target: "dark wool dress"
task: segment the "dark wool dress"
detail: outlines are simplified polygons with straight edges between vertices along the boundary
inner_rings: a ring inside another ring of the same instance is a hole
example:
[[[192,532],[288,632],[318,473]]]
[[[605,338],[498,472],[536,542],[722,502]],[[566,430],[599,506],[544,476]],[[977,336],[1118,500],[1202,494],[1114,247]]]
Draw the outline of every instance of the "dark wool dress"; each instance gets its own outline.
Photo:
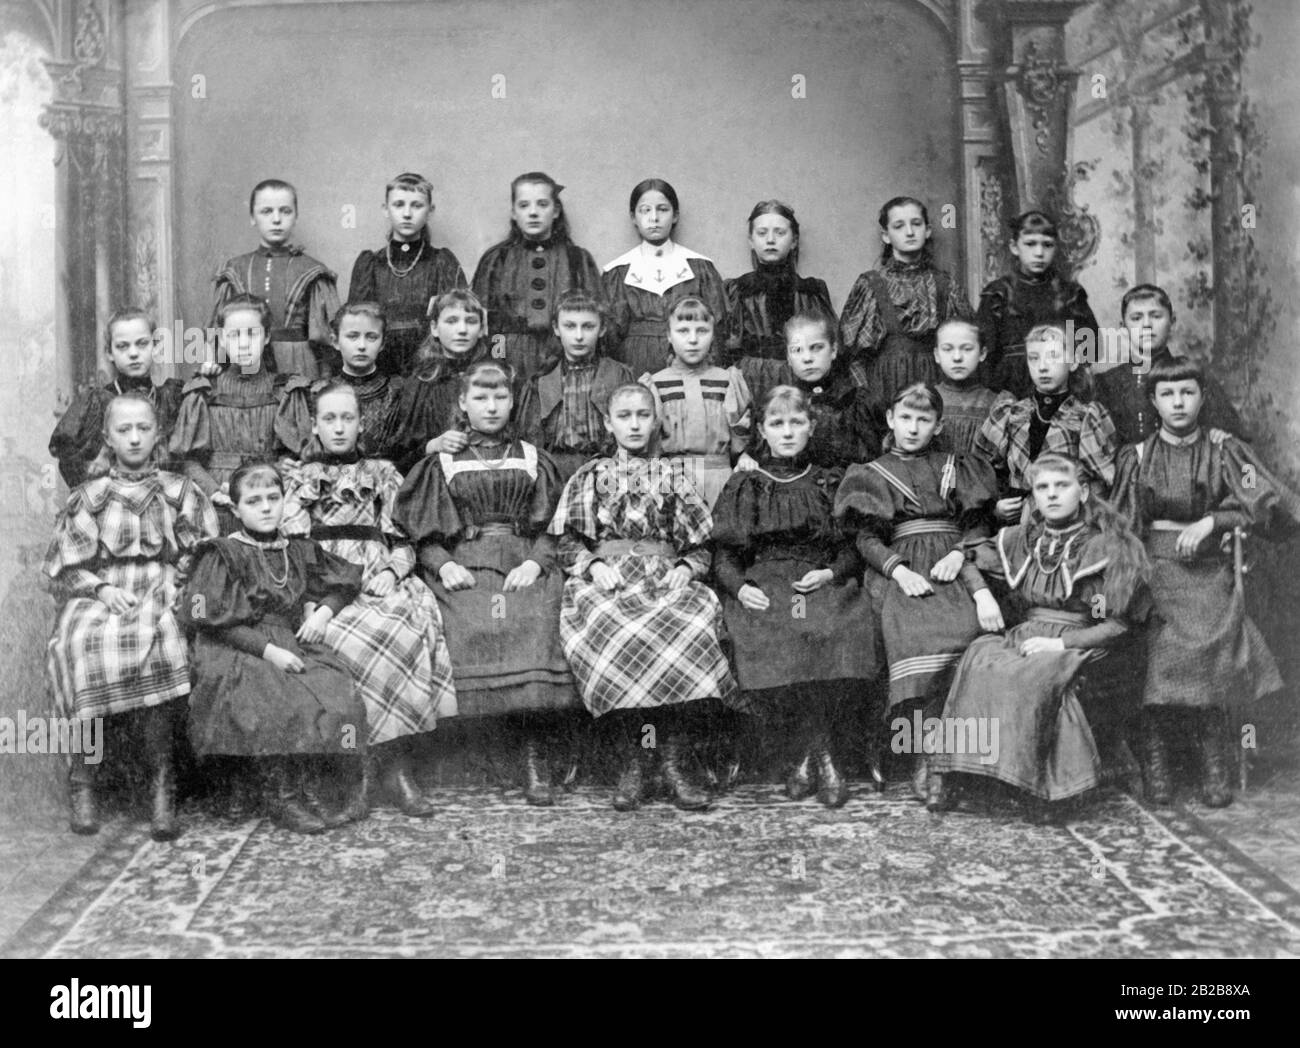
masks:
[[[988,634],[975,638],[960,661],[943,710],[943,719],[964,729],[929,758],[932,771],[959,772],[996,778],[1050,802],[1074,796],[1098,785],[1099,760],[1093,735],[1078,698],[1079,671],[1102,656],[1127,633],[1126,615],[1140,616],[1141,594],[1126,607],[1100,617],[1108,552],[1098,530],[1083,522],[1059,530],[1039,524],[1009,527],[978,547],[975,564],[982,570],[1001,577],[1031,605],[1028,620],[1000,635]],[[1067,646],[1064,651],[1020,655],[1019,646],[1030,637],[1061,637]],[[983,755],[972,743],[968,726],[987,725],[983,738],[997,742]]]
[[[968,645],[981,631],[972,597],[985,584],[979,570],[967,560],[956,579],[947,583],[930,579],[930,571],[941,558],[989,534],[990,511],[996,498],[996,482],[991,467],[974,455],[925,451],[915,455],[892,451],[870,463],[849,468],[837,493],[833,512],[844,528],[856,534],[857,547],[868,566],[867,584],[883,637],[884,652],[889,666],[891,707],[908,700],[938,698],[945,691],[953,668]],[[890,576],[900,563],[928,579],[935,590],[926,597],[908,597]]]
[[[977,322],[982,346],[988,353],[982,373],[986,384],[996,391],[1008,390],[1017,398],[1027,397],[1033,388],[1026,362],[1025,339],[1032,327],[1043,323],[1072,321],[1076,331],[1091,330],[1095,346],[1098,325],[1083,287],[1052,272],[1041,276],[1029,276],[1017,270],[994,280],[981,291]]]
[[[972,315],[964,287],[947,272],[937,269],[928,257],[907,263],[890,256],[879,269],[861,274],[850,291],[840,322],[841,351],[868,369],[868,384],[882,404],[889,404],[898,390],[918,381],[934,384],[939,373],[933,355],[937,329],[947,319]]]
[[[179,379],[168,379],[156,386],[151,378],[146,377],[136,382],[122,377],[103,387],[93,387],[78,393],[61,417],[49,441],[49,454],[58,461],[60,473],[70,490],[87,480],[87,469],[103,448],[104,414],[108,404],[114,397],[126,393],[138,392],[148,397],[157,412],[157,453],[160,457],[160,468],[173,469],[168,456],[168,441],[178,413],[184,386]]]
[[[272,316],[272,328],[267,334],[268,349],[273,355],[276,370],[285,375],[301,375],[312,381],[319,375],[322,362],[330,361],[334,353],[331,323],[339,307],[335,274],[296,245],[274,248],[262,245],[254,251],[229,260],[215,276],[215,301],[210,327],[216,327],[216,318],[223,304],[237,294],[250,293],[266,300]]]
[[[384,348],[377,362],[378,368],[386,374],[406,376],[411,374],[417,349],[430,330],[429,310],[434,299],[452,289],[469,287],[465,274],[455,255],[447,248],[432,246],[426,228],[420,240],[406,244],[390,239],[380,250],[360,252],[354,264],[349,285],[349,302],[371,301],[381,305],[385,314]]]
[[[660,292],[639,285],[636,273],[631,264],[623,261],[627,255],[606,265],[602,277],[604,297],[610,309],[609,356],[625,365],[636,375],[656,372],[668,364],[670,356],[667,327],[667,310],[670,303],[685,295],[697,296],[708,305],[715,315],[714,344],[720,349],[728,344],[726,291],[721,277],[711,260],[690,252],[691,257],[672,261],[668,277],[673,281]]]
[[[943,402],[942,430],[935,438],[934,445],[936,450],[947,450],[971,452],[976,451],[976,439],[991,412],[997,397],[995,392],[983,386],[969,382],[959,386],[942,377],[938,381],[937,387]]]
[[[560,484],[550,456],[527,443],[470,433],[470,445],[460,453],[428,456],[412,468],[399,493],[392,518],[418,548],[420,575],[437,596],[453,668],[459,716],[469,717],[578,706],[580,702],[561,646],[559,623],[563,576],[555,562],[555,540],[545,532],[560,496]],[[543,571],[533,586],[507,593],[501,589],[507,574],[528,559],[536,562]],[[455,562],[475,576],[474,587],[449,592],[437,574],[447,562]]]
[[[310,431],[309,382],[299,374],[285,379],[264,369],[252,374],[232,365],[210,380],[199,376],[187,383],[170,444],[171,454],[181,461],[183,472],[209,497],[224,486],[239,467],[252,462],[270,460],[283,455],[296,459]],[[235,515],[224,505],[217,510],[223,535],[239,529]]]
[[[507,361],[526,380],[546,367],[560,350],[552,331],[555,304],[566,291],[583,290],[599,299],[602,293],[600,270],[589,253],[566,239],[526,240],[515,228],[510,238],[488,249],[478,264],[473,280],[473,290],[486,308],[493,356]]]
[[[881,449],[882,414],[878,401],[870,390],[856,381],[851,367],[840,358],[835,361],[829,373],[819,382],[809,383],[794,377],[787,363],[779,374],[777,384],[791,385],[803,391],[811,400],[816,423],[807,448],[810,461],[819,466],[845,469],[854,464],[862,464],[879,456]],[[757,412],[766,391],[751,390]]]
[[[394,463],[405,476],[425,456],[427,443],[459,423],[458,401],[462,376],[471,365],[490,358],[489,344],[481,340],[472,350],[462,355],[444,353],[432,368],[423,370],[404,382],[392,418],[392,427],[386,441]]]
[[[191,741],[198,756],[327,753],[355,754],[364,751],[367,735],[365,710],[343,661],[323,646],[301,644],[294,635],[304,619],[304,603],[324,604],[338,614],[360,593],[362,569],[328,553],[311,540],[299,538],[259,541],[241,533],[203,545],[179,608],[180,619],[194,635],[189,728]],[[261,656],[268,642],[293,653],[305,663],[302,673],[286,673]]]
[[[1122,446],[1146,440],[1160,429],[1160,418],[1144,387],[1150,371],[1159,365],[1171,363],[1178,359],[1167,347],[1153,354],[1148,366],[1136,369],[1130,365],[1122,364],[1095,376],[1095,399],[1106,407],[1113,420],[1118,444]],[[1219,428],[1243,440],[1250,441],[1250,433],[1221,385],[1209,375],[1204,375],[1204,398],[1199,420],[1203,428]]]
[[[764,390],[777,383],[787,356],[784,326],[795,313],[818,313],[827,317],[833,326],[837,321],[827,286],[823,280],[796,274],[792,258],[776,264],[758,263],[753,271],[725,282],[728,313],[728,353],[714,353],[721,364],[738,366],[752,391]]]
[[[713,510],[714,574],[722,599],[724,620],[733,645],[733,662],[741,692],[735,696],[737,705],[748,705],[757,698],[753,692],[831,681],[874,679],[879,669],[870,600],[862,584],[863,565],[851,537],[841,533],[831,513],[841,472],[812,465],[806,459],[784,460],[763,457],[759,469],[732,475]],[[812,593],[798,594],[791,586],[810,571],[832,569],[834,578]],[[744,608],[736,596],[747,582],[761,589],[771,603],[764,612]]]
[[[1249,446],[1230,437],[1217,447],[1202,429],[1189,443],[1171,442],[1161,433],[1120,450],[1115,500],[1144,540],[1153,569],[1150,584],[1154,605],[1147,635],[1147,671],[1143,702],[1148,705],[1219,706],[1248,702],[1281,689],[1283,682],[1261,634],[1246,613],[1244,595],[1235,580],[1231,547],[1224,551],[1220,541],[1235,528],[1269,527],[1273,516],[1286,516],[1283,499],[1291,499],[1256,459]],[[1181,557],[1174,546],[1180,530],[1208,515],[1214,519],[1214,530],[1192,557]]]
[[[357,394],[361,415],[361,428],[357,442],[357,451],[364,458],[375,458],[393,460],[398,450],[394,443],[403,422],[401,412],[402,394],[406,381],[399,376],[389,375],[377,369],[368,376],[356,376],[341,372],[335,376],[336,380],[348,383]],[[312,393],[319,392],[319,383]]]

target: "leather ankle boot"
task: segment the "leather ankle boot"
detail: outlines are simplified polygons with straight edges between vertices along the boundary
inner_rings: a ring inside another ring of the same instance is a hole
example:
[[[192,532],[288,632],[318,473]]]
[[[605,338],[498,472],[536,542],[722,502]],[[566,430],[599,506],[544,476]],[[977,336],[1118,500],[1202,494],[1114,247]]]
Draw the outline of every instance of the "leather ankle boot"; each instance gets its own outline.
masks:
[[[788,798],[795,801],[800,801],[812,795],[815,790],[812,767],[813,759],[810,752],[804,752],[787,777],[785,784],[785,791]]]
[[[914,797],[923,803],[928,802],[928,779],[929,771],[927,758],[923,754],[918,754],[913,757],[913,764],[911,780],[911,790]]]
[[[1201,799],[1208,807],[1219,808],[1229,806],[1233,801],[1232,783],[1232,769],[1228,754],[1228,735],[1226,714],[1221,708],[1215,707],[1198,711],[1200,716],[1199,735],[1202,768]]]
[[[172,712],[169,706],[149,708],[145,711],[144,738],[151,766],[150,798],[151,824],[151,839],[160,842],[172,841],[180,835],[175,810],[176,783],[173,756]]]
[[[422,818],[430,817],[437,812],[437,808],[421,791],[415,778],[410,755],[404,748],[398,750],[389,757],[382,775],[382,781],[385,791],[403,813],[409,817]]]
[[[300,757],[295,759],[296,769],[299,785],[299,793],[304,806],[321,820],[327,828],[338,828],[350,821],[344,814],[342,808],[334,808],[325,796],[320,779],[324,764],[322,758],[310,757]]]
[[[615,809],[619,811],[630,811],[639,808],[644,798],[645,790],[643,753],[639,745],[632,742],[624,769],[620,776],[612,802]]]
[[[527,803],[534,806],[554,806],[555,799],[550,778],[550,768],[542,754],[540,745],[535,737],[530,736],[525,739],[523,749],[525,780],[524,793]]]
[[[681,810],[705,810],[711,807],[712,801],[707,791],[691,781],[686,770],[687,748],[680,736],[669,736],[663,746],[662,766],[665,781],[671,793],[675,805]]]
[[[272,820],[277,826],[294,832],[311,835],[320,834],[327,828],[324,822],[304,805],[299,793],[298,777],[291,757],[275,756],[266,759],[267,786]]]
[[[840,808],[849,800],[850,793],[847,782],[834,765],[828,739],[822,737],[815,742],[814,753],[818,782],[817,798],[820,803],[829,808]]]
[[[255,770],[249,766],[250,762],[243,757],[222,761],[222,770],[226,776],[225,793],[224,817],[233,821],[242,822],[259,815],[260,809]]]
[[[1168,765],[1168,748],[1166,734],[1167,720],[1149,708],[1144,712],[1142,730],[1142,774],[1147,801],[1153,805],[1167,806],[1173,803],[1173,788]]]
[[[945,774],[930,770],[928,775],[926,787],[927,792],[926,801],[926,809],[932,812],[941,812],[949,810],[952,806],[950,791]]]
[[[348,797],[340,813],[343,823],[348,823],[362,821],[368,817],[370,812],[369,799],[376,776],[376,760],[372,751],[368,750],[361,758],[360,776],[349,793]]]
[[[68,777],[69,788],[70,828],[72,832],[81,835],[95,835],[100,827],[94,785],[97,766],[85,763],[79,755],[74,754]]]

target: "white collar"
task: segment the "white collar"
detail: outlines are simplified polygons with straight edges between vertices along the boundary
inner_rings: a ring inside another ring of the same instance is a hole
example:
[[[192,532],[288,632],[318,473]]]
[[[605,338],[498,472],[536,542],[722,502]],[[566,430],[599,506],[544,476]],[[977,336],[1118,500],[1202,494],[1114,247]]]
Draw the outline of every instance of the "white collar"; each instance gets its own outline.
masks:
[[[661,296],[672,287],[693,279],[695,275],[687,260],[694,259],[711,262],[709,258],[670,240],[662,246],[662,254],[655,254],[656,249],[645,250],[645,244],[641,243],[604,266],[603,271],[608,272],[620,266],[628,265],[628,271],[624,279],[625,284],[643,289]]]

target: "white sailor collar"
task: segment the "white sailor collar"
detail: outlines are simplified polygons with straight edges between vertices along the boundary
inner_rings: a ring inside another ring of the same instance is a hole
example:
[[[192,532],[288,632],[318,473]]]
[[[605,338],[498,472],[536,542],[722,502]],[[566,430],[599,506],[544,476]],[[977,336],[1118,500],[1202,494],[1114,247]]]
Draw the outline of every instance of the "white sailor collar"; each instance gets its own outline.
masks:
[[[625,284],[662,296],[671,288],[693,279],[695,275],[688,263],[691,258],[709,262],[713,261],[705,256],[672,241],[667,241],[662,247],[662,254],[656,254],[654,249],[644,251],[642,243],[602,267],[604,272],[609,272],[620,266],[627,265],[628,269],[624,279]]]

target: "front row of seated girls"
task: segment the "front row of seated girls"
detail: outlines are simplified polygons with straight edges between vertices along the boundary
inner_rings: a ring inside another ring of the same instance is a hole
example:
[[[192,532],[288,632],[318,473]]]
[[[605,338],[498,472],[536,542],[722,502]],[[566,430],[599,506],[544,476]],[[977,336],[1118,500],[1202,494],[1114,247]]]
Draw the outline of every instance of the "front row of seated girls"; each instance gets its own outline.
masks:
[[[151,467],[160,429],[155,400],[135,392],[111,399],[103,412],[107,472],[74,489],[45,567],[69,595],[48,651],[59,708],[77,716],[166,708],[188,692],[190,739],[199,757],[256,758],[278,823],[306,833],[362,817],[375,779],[409,816],[436,811],[412,775],[410,743],[446,716],[507,716],[522,729],[528,802],[554,803],[548,759],[551,712],[578,706],[623,722],[624,767],[614,803],[631,810],[647,797],[647,759],[657,751],[672,799],[685,810],[709,806],[708,792],[691,778],[690,754],[710,699],[765,724],[783,706],[800,720],[787,791],[839,806],[848,796],[834,753],[836,708],[888,669],[890,713],[998,718],[1002,759],[989,766],[951,753],[916,754],[913,789],[935,811],[952,804],[954,774],[994,775],[1048,802],[1096,785],[1096,746],[1078,702],[1080,672],[1150,614],[1142,744],[1148,797],[1168,800],[1167,736],[1177,706],[1199,709],[1206,803],[1228,802],[1225,696],[1263,695],[1281,686],[1273,663],[1243,608],[1239,584],[1218,554],[1220,537],[1238,525],[1266,532],[1298,515],[1296,502],[1234,437],[1198,428],[1205,376],[1180,358],[1159,362],[1146,383],[1161,431],[1122,453],[1118,470],[1090,459],[1086,426],[1071,424],[1071,374],[1054,327],[1031,332],[1032,406],[987,423],[977,439],[1004,434],[994,467],[965,449],[939,444],[946,405],[934,386],[905,386],[884,412],[890,446],[883,455],[843,467],[817,438],[824,425],[859,439],[870,404],[817,400],[835,380],[835,331],[813,315],[790,319],[789,383],[766,390],[754,417],[760,441],[720,489],[712,516],[683,458],[660,455],[662,392],[621,382],[597,406],[582,370],[600,312],[575,299],[557,315],[559,403],[530,417],[574,451],[592,438],[594,408],[614,450],[577,467],[565,485],[550,453],[513,431],[514,373],[488,358],[455,368],[458,415],[403,481],[390,462],[358,454],[368,424],[355,381],[317,387],[305,460],[286,471],[230,459],[224,487],[209,470],[186,478]],[[248,427],[222,409],[257,410],[264,442],[286,416],[273,391],[241,398],[239,383],[261,376],[256,304],[231,300],[225,333],[235,363],[211,389],[191,389],[186,432],[201,450]],[[151,712],[155,837],[176,835],[168,728]],[[945,324],[935,355],[947,379],[959,384],[972,351],[969,326]],[[89,833],[98,821],[86,765],[72,772],[73,827]],[[327,766],[345,764],[354,784],[340,808],[320,788]],[[994,600],[986,576],[1029,606],[1027,620],[995,638],[1014,617]],[[999,505],[998,462],[1033,503]],[[206,481],[237,523],[221,530],[204,493]],[[367,313],[343,310],[341,326],[365,328]],[[1112,480],[1119,517],[1098,494]],[[472,303],[450,302],[462,328]],[[187,670],[182,625],[195,636]],[[545,373],[525,391],[537,406]],[[1011,525],[991,536],[994,509]]]

